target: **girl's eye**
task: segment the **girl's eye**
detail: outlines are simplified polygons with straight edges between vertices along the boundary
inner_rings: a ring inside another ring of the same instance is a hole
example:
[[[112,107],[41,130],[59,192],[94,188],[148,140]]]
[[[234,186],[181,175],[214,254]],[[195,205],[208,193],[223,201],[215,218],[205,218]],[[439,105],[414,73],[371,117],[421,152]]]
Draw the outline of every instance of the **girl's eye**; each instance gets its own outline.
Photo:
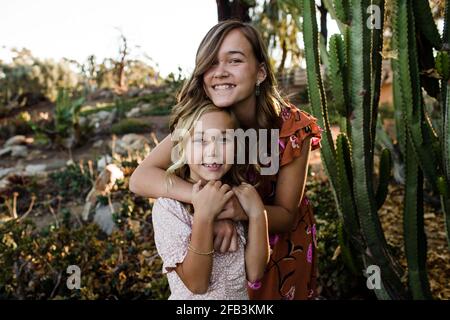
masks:
[[[243,61],[239,59],[238,59],[231,59],[230,62],[233,63],[239,63]]]

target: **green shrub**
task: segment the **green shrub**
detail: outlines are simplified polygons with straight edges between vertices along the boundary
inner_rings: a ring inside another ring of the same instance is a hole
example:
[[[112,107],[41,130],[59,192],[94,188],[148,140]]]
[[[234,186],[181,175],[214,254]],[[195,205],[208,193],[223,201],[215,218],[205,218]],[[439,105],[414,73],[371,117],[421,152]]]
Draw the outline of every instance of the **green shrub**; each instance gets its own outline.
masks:
[[[125,166],[126,178],[117,182],[117,187],[111,197],[113,202],[120,201],[121,207],[114,215],[116,227],[110,236],[106,235],[94,223],[85,224],[71,212],[70,208],[64,207],[58,214],[59,225],[53,224],[39,231],[32,222],[26,219],[22,221],[12,220],[0,224],[0,299],[152,299],[167,299],[169,295],[167,279],[162,273],[162,262],[156,251],[151,220],[151,212],[152,206],[147,199],[131,194],[128,189],[129,168]],[[81,271],[81,289],[69,290],[66,283],[69,276],[66,269],[71,265],[77,265]],[[72,167],[63,177],[67,181],[70,177],[74,178],[78,171]],[[107,198],[98,197],[103,204],[107,203]]]
[[[87,164],[71,164],[66,167],[60,171],[54,172],[49,175],[51,184],[55,186],[62,197],[67,198],[84,198],[89,191],[92,187],[94,178],[90,173],[89,168]]]
[[[138,119],[130,118],[128,119],[124,119],[113,125],[111,129],[112,133],[119,135],[130,133],[147,133],[152,130],[152,126],[148,123]]]

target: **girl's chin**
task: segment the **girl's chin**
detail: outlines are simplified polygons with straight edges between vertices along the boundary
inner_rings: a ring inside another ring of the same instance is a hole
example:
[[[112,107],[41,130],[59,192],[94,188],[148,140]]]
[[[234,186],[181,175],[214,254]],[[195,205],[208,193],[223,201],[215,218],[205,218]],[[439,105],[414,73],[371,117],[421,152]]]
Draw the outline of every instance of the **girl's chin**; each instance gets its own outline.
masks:
[[[213,100],[214,105],[219,108],[225,108],[223,109],[231,107],[233,104],[233,102],[214,102]]]
[[[223,176],[223,174],[218,172],[216,173],[212,173],[202,174],[201,179],[207,182],[213,180],[220,180]]]
[[[214,105],[220,108],[226,108],[230,107],[236,102],[235,99],[234,99],[230,97],[218,97],[211,99]]]
[[[201,166],[198,171],[196,169],[196,174],[198,177],[200,179],[207,182],[213,180],[221,180],[226,173],[227,173],[230,168],[226,165],[223,165],[219,168],[213,169],[209,169],[205,167]]]

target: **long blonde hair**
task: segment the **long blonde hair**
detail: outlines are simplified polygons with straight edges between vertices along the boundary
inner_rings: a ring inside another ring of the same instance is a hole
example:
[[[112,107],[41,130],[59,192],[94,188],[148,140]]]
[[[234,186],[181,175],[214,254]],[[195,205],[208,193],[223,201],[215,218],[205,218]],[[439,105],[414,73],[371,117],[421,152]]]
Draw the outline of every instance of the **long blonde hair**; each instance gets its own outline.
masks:
[[[179,119],[183,118],[205,102],[210,100],[206,94],[203,85],[203,75],[212,65],[216,57],[222,42],[229,32],[235,29],[239,29],[250,43],[257,61],[264,64],[266,69],[267,77],[260,85],[260,94],[257,98],[256,115],[258,127],[268,129],[279,127],[279,115],[282,108],[289,106],[288,102],[282,97],[278,90],[275,76],[268,57],[266,46],[258,30],[253,26],[249,24],[234,20],[228,20],[219,23],[212,27],[203,39],[197,51],[195,68],[191,77],[185,83],[177,97],[178,103],[173,109],[169,125],[172,132]]]
[[[175,175],[186,181],[193,182],[190,178],[190,169],[187,162],[186,148],[186,144],[191,138],[196,124],[203,114],[214,112],[224,112],[231,116],[234,128],[229,129],[236,129],[239,127],[239,123],[231,108],[220,108],[209,102],[197,107],[194,111],[178,120],[176,126],[172,132],[173,150],[177,159],[166,171],[166,186],[169,187],[173,184],[173,176]],[[251,165],[243,164],[245,165],[237,164],[235,161],[231,168],[221,180],[225,183],[236,186],[243,182],[248,182],[245,175]],[[260,170],[256,166],[255,170]]]

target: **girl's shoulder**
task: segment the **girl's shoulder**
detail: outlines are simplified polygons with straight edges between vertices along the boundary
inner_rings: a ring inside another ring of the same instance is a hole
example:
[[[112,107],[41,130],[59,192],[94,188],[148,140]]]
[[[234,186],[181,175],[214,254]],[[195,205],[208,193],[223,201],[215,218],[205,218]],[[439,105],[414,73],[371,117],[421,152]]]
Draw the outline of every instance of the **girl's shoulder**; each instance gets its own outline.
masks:
[[[283,106],[281,110],[280,115],[282,122],[280,133],[280,137],[288,137],[296,133],[299,129],[304,129],[308,130],[308,127],[312,125],[317,126],[317,118],[306,112],[297,108],[294,104],[290,104],[286,106]]]
[[[158,217],[173,218],[174,217],[179,219],[188,224],[190,224],[190,215],[185,208],[181,202],[170,198],[159,197],[154,203],[152,209],[152,214],[153,218]]]
[[[279,137],[280,153],[281,166],[285,165],[301,155],[301,148],[303,144],[303,140],[307,137],[312,136],[311,151],[320,148],[321,133],[323,130],[319,126],[315,117],[291,104],[287,107],[283,107],[280,114],[282,121]]]

